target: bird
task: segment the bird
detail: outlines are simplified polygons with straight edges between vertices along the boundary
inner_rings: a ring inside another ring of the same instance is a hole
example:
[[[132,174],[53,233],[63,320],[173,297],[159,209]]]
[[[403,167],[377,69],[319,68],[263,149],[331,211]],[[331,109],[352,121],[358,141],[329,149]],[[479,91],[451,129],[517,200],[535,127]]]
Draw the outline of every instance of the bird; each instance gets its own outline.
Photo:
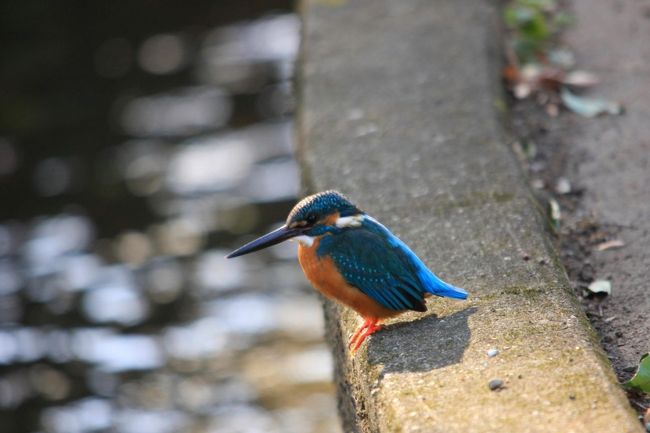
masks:
[[[377,220],[360,209],[342,194],[333,189],[308,196],[297,203],[290,212],[283,226],[235,250],[225,257],[233,258],[254,252],[287,240],[298,241],[298,262],[311,285],[325,296],[356,311],[365,320],[349,339],[348,347],[354,354],[368,336],[383,328],[380,322],[410,310],[421,312],[426,311],[425,297],[432,295],[463,300],[468,298],[467,291],[447,283],[437,277],[407,245]]]

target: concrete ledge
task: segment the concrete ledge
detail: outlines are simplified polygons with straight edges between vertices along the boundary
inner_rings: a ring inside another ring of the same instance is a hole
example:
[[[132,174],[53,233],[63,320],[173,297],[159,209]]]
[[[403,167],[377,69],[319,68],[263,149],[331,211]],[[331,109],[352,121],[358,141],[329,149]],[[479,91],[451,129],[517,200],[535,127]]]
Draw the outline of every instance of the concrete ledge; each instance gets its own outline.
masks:
[[[346,432],[632,432],[641,430],[573,294],[545,227],[545,220],[526,187],[521,172],[506,143],[495,105],[499,97],[498,67],[498,12],[494,3],[467,0],[304,0],[301,6],[305,25],[300,80],[299,155],[308,192],[334,188],[341,190],[398,234],[443,278],[470,291],[470,301],[429,299],[429,313],[402,315],[368,341],[354,359],[350,357],[344,343],[359,322],[355,314],[327,303],[328,334],[336,355],[340,402]],[[487,383],[495,377],[504,381],[505,388],[491,392]],[[486,353],[492,347],[500,352],[490,359]]]

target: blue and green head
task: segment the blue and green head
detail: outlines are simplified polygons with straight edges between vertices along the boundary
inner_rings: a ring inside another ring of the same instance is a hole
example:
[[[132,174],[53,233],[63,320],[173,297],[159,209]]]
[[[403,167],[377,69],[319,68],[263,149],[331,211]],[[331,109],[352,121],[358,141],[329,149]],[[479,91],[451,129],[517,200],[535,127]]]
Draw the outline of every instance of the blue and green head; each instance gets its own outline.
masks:
[[[329,190],[312,195],[305,198],[295,205],[289,214],[285,224],[281,227],[245,245],[226,256],[232,258],[253,252],[293,238],[307,242],[311,238],[323,235],[327,233],[335,234],[346,228],[359,226],[364,213],[349,200],[337,191]]]

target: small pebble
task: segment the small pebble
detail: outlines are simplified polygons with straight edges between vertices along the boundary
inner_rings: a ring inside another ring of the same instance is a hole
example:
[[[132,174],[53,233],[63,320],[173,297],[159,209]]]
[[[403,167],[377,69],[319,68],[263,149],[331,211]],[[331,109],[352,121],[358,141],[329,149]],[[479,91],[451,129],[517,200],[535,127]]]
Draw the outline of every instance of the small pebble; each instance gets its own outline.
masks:
[[[535,179],[531,181],[531,184],[532,188],[537,189],[543,189],[545,185],[543,180],[539,179]]]
[[[571,185],[569,180],[563,177],[561,177],[557,180],[555,188],[556,193],[561,194],[567,194],[571,192]]]
[[[493,379],[489,381],[488,386],[490,390],[494,391],[502,389],[504,384],[503,380],[499,379]]]
[[[492,357],[496,356],[499,352],[498,349],[494,348],[492,348],[487,351],[487,355],[488,357]]]

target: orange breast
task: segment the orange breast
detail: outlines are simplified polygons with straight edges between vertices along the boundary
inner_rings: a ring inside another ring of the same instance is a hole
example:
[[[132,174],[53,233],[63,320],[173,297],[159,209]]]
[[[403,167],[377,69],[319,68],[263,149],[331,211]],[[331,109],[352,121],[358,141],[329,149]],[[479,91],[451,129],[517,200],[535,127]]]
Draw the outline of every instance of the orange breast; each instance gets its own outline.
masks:
[[[305,275],[312,285],[325,296],[352,308],[365,318],[381,318],[390,317],[400,313],[397,311],[391,310],[382,306],[366,295],[359,289],[348,284],[343,277],[338,271],[332,259],[328,257],[318,257],[316,251],[319,241],[317,238],[311,247],[306,247],[301,244],[299,246],[298,255],[299,261]]]

